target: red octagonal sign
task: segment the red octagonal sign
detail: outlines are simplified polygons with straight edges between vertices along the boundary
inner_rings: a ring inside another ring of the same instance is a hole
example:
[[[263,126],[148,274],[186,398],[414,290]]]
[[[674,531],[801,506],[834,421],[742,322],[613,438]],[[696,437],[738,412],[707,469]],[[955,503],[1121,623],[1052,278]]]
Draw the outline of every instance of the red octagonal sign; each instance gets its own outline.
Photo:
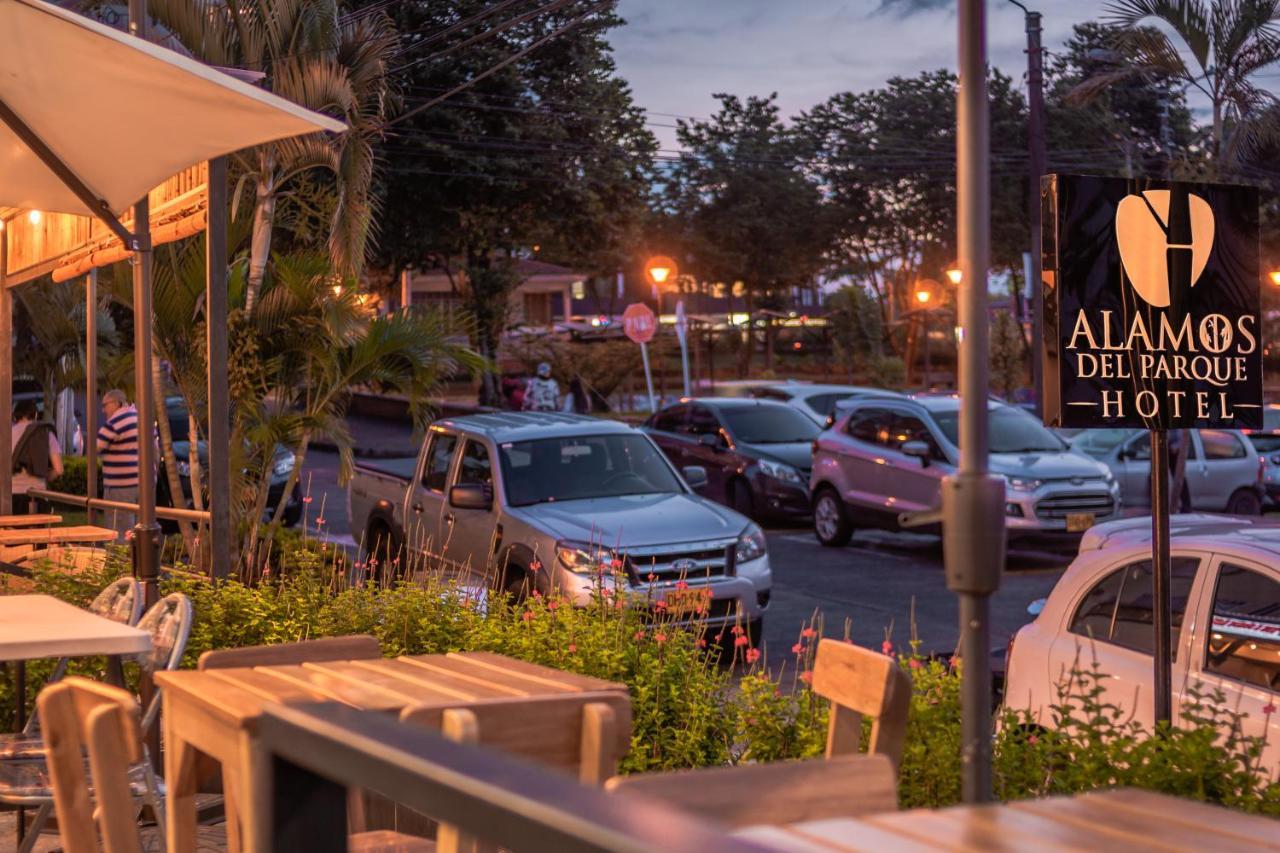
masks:
[[[633,303],[626,308],[623,315],[623,323],[624,331],[628,338],[639,345],[649,342],[655,334],[657,325],[655,314],[648,306],[642,303]]]

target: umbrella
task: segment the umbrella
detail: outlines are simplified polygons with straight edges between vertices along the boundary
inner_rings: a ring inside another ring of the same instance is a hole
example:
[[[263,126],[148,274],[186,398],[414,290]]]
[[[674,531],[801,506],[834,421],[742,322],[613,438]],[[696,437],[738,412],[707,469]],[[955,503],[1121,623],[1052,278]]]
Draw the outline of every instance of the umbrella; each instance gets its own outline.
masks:
[[[172,175],[199,162],[265,142],[318,131],[342,132],[343,123],[303,108],[192,59],[40,0],[0,0],[0,206],[104,217],[117,215]]]
[[[231,152],[270,141],[321,131],[342,132],[344,124],[307,110],[192,59],[40,0],[0,0],[0,206],[98,217],[134,253],[135,393],[140,424],[150,424],[153,409],[151,373],[151,293],[147,193],[171,176],[204,161],[210,161],[210,257],[218,257],[225,206],[225,175],[219,158]],[[134,537],[134,570],[143,579],[149,600],[155,597],[160,529],[155,524],[154,481],[145,474],[154,469],[154,446],[147,440],[139,442],[138,524]],[[216,323],[210,323],[210,408],[226,414],[225,328],[220,333],[214,358]],[[11,354],[8,350],[9,301],[5,298],[0,309],[0,405],[10,397]],[[6,499],[10,483],[10,439],[7,417],[0,416],[0,504]],[[212,312],[225,290],[218,264],[209,263],[208,295]],[[145,0],[130,0],[130,21],[145,36]],[[133,204],[135,234],[120,221],[120,214]],[[214,548],[227,532],[215,511]]]

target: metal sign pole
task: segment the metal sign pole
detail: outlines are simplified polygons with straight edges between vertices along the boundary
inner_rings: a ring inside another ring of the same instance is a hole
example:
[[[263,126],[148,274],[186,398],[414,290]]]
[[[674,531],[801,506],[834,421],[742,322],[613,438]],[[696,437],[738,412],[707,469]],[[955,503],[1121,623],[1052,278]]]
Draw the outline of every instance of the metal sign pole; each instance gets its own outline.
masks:
[[[646,343],[640,343],[644,371],[647,385],[649,405],[651,413],[657,411],[653,381],[650,368],[650,362]]]
[[[1171,566],[1170,551],[1170,510],[1168,433],[1165,429],[1150,430],[1151,460],[1152,539],[1153,556],[1152,569],[1153,631],[1153,682],[1154,716],[1156,723],[1170,723],[1172,715],[1171,680],[1171,665],[1172,661],[1170,589]]]
[[[683,392],[686,397],[691,396],[689,357],[687,342],[688,321],[685,313],[683,300],[677,301],[675,326],[681,351],[683,378]]]

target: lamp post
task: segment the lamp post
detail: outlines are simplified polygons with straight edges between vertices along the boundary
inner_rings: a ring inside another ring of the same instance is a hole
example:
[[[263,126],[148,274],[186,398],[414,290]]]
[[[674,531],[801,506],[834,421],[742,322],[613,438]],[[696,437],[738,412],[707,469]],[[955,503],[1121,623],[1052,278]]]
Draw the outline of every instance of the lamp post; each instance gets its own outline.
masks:
[[[926,392],[930,390],[931,355],[930,344],[930,318],[932,293],[928,286],[929,282],[922,282],[917,285],[915,297],[920,307],[919,311],[922,318],[923,336],[924,363],[922,383]]]
[[[663,286],[669,281],[674,282],[678,273],[678,269],[674,260],[666,256],[659,255],[650,258],[645,266],[645,274],[651,284],[653,296],[656,304],[657,312],[661,316],[661,295]]]

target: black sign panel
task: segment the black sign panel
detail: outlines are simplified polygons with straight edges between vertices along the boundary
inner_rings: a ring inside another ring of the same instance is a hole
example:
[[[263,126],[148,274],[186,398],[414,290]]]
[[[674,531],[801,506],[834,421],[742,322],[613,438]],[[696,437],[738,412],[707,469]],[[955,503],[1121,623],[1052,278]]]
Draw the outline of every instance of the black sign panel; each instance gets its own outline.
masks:
[[[1262,336],[1260,298],[1258,191],[1254,188],[1151,180],[1052,175],[1043,178],[1044,228],[1044,409],[1046,424],[1065,427],[1219,428],[1262,428]]]

